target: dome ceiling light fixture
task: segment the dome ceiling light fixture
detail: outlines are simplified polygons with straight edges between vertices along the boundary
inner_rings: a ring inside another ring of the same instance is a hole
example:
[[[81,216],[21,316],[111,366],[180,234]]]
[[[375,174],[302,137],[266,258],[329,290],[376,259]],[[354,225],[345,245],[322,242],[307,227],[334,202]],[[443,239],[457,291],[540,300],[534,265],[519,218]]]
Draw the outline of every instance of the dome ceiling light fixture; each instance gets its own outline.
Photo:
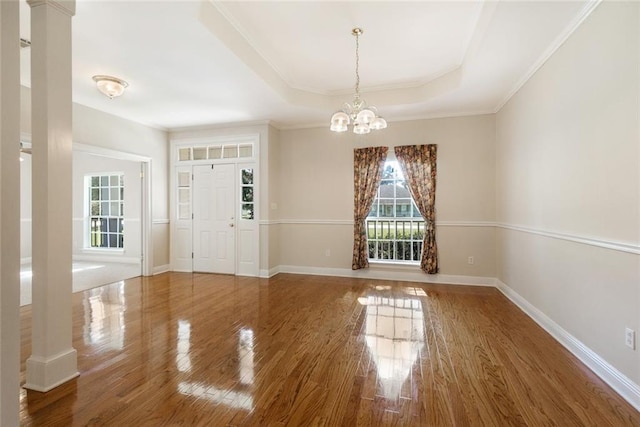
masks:
[[[111,99],[120,96],[124,93],[124,89],[128,87],[128,83],[121,79],[115,77],[104,75],[96,75],[91,78],[96,82],[97,88],[99,91]]]
[[[362,29],[357,27],[352,29],[351,34],[356,37],[356,76],[355,93],[354,98],[351,104],[345,103],[342,109],[333,114],[331,120],[330,131],[343,132],[348,130],[348,125],[353,124],[353,132],[356,134],[368,134],[372,130],[377,130],[384,129],[388,126],[386,120],[377,114],[377,109],[373,106],[367,106],[367,103],[360,97],[359,54],[359,38],[363,33]]]

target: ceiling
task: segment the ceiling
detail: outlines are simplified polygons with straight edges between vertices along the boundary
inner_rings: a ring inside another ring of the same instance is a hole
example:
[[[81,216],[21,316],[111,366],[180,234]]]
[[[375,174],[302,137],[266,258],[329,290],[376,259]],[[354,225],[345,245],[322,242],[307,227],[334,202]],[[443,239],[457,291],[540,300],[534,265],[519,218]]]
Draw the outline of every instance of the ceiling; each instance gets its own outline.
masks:
[[[496,112],[598,4],[600,0],[576,1],[263,1],[111,1],[77,0],[73,26],[73,98],[74,102],[164,130],[242,122],[271,122],[282,129],[327,124],[332,113],[352,98],[355,82],[355,40],[350,29],[360,26],[365,32],[360,38],[360,74],[363,97],[377,108],[390,124],[398,120]],[[130,86],[122,97],[111,100],[97,91],[91,77],[97,74],[112,75],[126,80]],[[21,84],[30,87],[30,48],[21,51]],[[21,37],[30,39],[29,6],[21,0]]]

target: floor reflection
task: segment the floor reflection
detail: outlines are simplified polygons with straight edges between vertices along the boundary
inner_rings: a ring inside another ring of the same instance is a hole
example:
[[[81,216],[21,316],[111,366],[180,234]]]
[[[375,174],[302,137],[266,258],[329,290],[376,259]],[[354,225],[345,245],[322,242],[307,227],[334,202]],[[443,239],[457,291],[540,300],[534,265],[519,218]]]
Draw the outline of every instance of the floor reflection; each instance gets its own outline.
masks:
[[[254,382],[254,331],[249,328],[242,328],[237,332],[238,376],[235,380],[237,385],[232,388],[220,388],[214,385],[203,382],[193,381],[183,381],[178,384],[177,391],[181,394],[210,401],[217,404],[221,404],[238,409],[250,411],[254,409],[253,394],[250,387]],[[187,372],[191,370],[190,348],[191,324],[185,320],[178,320],[178,327],[176,362],[177,367],[180,372]]]
[[[370,353],[376,365],[379,380],[384,397],[391,399],[397,399],[400,395],[402,386],[409,376],[414,362],[418,359],[424,344],[424,316],[421,302],[416,296],[424,296],[424,290],[417,288],[408,288],[407,293],[415,297],[392,297],[373,294],[357,299],[361,304],[366,306],[365,340]],[[375,289],[380,293],[383,289]]]
[[[253,384],[254,380],[254,337],[253,330],[247,328],[243,328],[239,331],[238,348],[238,356],[240,365],[239,370],[240,381],[242,384],[249,385]]]
[[[187,320],[179,320],[178,324],[177,343],[176,360],[177,369],[181,372],[189,372],[191,369],[191,362],[190,349],[191,345],[190,341],[191,333],[191,323]]]
[[[91,289],[85,292],[83,302],[85,319],[83,329],[83,333],[85,344],[99,344],[110,349],[122,349],[124,345],[125,327],[124,314],[126,307],[124,286],[124,281],[107,286]]]

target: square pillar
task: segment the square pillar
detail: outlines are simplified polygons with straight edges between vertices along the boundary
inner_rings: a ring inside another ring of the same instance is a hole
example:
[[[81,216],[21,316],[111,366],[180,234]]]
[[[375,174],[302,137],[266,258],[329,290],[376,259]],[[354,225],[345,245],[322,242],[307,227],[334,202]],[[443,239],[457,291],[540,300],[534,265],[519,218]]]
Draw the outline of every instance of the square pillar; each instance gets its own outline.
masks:
[[[45,392],[77,376],[77,352],[72,346],[72,122],[71,52],[72,42],[71,20],[75,12],[75,0],[28,0],[31,10],[32,151],[32,191],[33,223],[32,263],[33,267],[32,288],[32,353],[26,363],[27,367],[25,388]]]

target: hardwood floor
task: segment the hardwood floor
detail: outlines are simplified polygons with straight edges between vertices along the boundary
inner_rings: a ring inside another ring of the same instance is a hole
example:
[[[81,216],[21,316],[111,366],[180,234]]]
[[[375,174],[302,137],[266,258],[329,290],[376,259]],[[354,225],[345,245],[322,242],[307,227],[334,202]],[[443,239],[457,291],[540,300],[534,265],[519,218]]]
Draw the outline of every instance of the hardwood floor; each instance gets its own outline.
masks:
[[[342,426],[613,426],[640,425],[640,414],[614,392],[495,289],[282,274],[270,279],[198,274],[168,273],[150,278],[138,278],[73,294],[74,346],[78,352],[79,377],[45,394],[21,390],[21,425],[45,426],[89,425],[130,426],[309,426],[313,425]],[[30,306],[22,307],[22,374],[24,383],[24,362],[30,354]]]

